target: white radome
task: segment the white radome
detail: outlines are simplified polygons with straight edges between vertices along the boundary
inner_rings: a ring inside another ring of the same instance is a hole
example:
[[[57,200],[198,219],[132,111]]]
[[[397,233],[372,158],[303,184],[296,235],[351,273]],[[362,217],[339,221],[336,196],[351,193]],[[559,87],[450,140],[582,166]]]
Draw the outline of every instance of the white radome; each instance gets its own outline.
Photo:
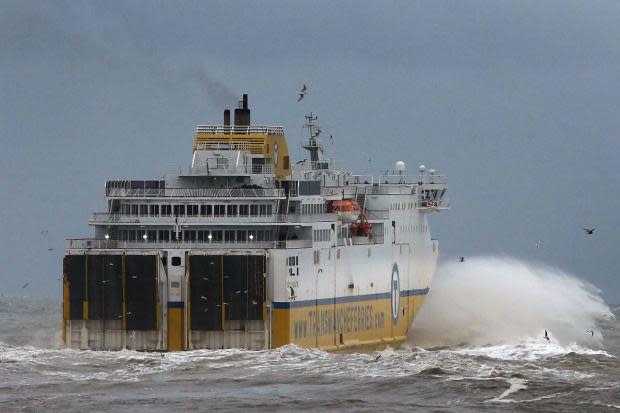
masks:
[[[404,172],[406,168],[406,166],[404,162],[402,161],[397,161],[395,164],[395,170],[399,172]]]

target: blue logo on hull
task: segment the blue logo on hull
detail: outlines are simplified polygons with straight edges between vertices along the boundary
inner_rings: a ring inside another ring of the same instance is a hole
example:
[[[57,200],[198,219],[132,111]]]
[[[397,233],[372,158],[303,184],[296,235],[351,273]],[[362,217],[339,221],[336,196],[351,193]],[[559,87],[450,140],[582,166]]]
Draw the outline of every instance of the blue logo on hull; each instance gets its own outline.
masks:
[[[398,321],[400,310],[399,312],[400,302],[400,281],[398,265],[395,262],[392,269],[391,282],[391,304],[392,320],[395,325]]]

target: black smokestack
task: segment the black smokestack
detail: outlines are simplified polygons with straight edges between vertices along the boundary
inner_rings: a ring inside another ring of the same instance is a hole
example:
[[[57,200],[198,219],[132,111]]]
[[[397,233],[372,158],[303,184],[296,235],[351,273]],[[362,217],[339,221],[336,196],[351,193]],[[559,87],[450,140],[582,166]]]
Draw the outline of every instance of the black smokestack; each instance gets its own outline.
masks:
[[[230,110],[228,109],[227,108],[224,112],[224,126],[230,126]]]
[[[243,93],[243,100],[239,102],[238,108],[235,110],[234,115],[235,117],[234,122],[235,126],[250,126],[250,110],[248,107],[248,95]]]

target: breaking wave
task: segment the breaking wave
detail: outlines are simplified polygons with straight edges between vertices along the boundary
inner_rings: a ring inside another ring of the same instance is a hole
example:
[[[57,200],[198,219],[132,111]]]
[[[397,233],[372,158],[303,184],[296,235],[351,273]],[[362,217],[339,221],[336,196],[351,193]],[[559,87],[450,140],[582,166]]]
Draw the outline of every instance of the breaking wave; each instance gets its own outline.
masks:
[[[542,351],[553,351],[553,346],[564,349],[591,348],[601,347],[603,339],[599,322],[613,317],[609,308],[604,302],[598,289],[592,285],[558,269],[546,265],[530,263],[511,258],[489,257],[468,258],[465,262],[445,264],[439,268],[431,292],[414,324],[409,339],[411,344],[426,348],[476,346],[499,346],[496,351],[503,351],[501,345],[508,344],[546,344]],[[544,330],[549,332],[550,344],[544,338]],[[519,351],[512,346],[509,351]]]

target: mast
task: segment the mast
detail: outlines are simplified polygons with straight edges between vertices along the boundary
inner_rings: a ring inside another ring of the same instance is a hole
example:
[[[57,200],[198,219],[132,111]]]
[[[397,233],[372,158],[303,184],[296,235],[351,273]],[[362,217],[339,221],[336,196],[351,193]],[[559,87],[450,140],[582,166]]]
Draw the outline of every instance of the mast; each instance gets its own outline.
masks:
[[[328,162],[324,161],[323,156],[323,146],[320,142],[319,135],[321,134],[321,130],[315,122],[319,118],[311,112],[310,114],[305,116],[306,122],[303,126],[309,130],[309,140],[302,142],[302,147],[310,152],[311,168],[315,170],[328,169]]]

